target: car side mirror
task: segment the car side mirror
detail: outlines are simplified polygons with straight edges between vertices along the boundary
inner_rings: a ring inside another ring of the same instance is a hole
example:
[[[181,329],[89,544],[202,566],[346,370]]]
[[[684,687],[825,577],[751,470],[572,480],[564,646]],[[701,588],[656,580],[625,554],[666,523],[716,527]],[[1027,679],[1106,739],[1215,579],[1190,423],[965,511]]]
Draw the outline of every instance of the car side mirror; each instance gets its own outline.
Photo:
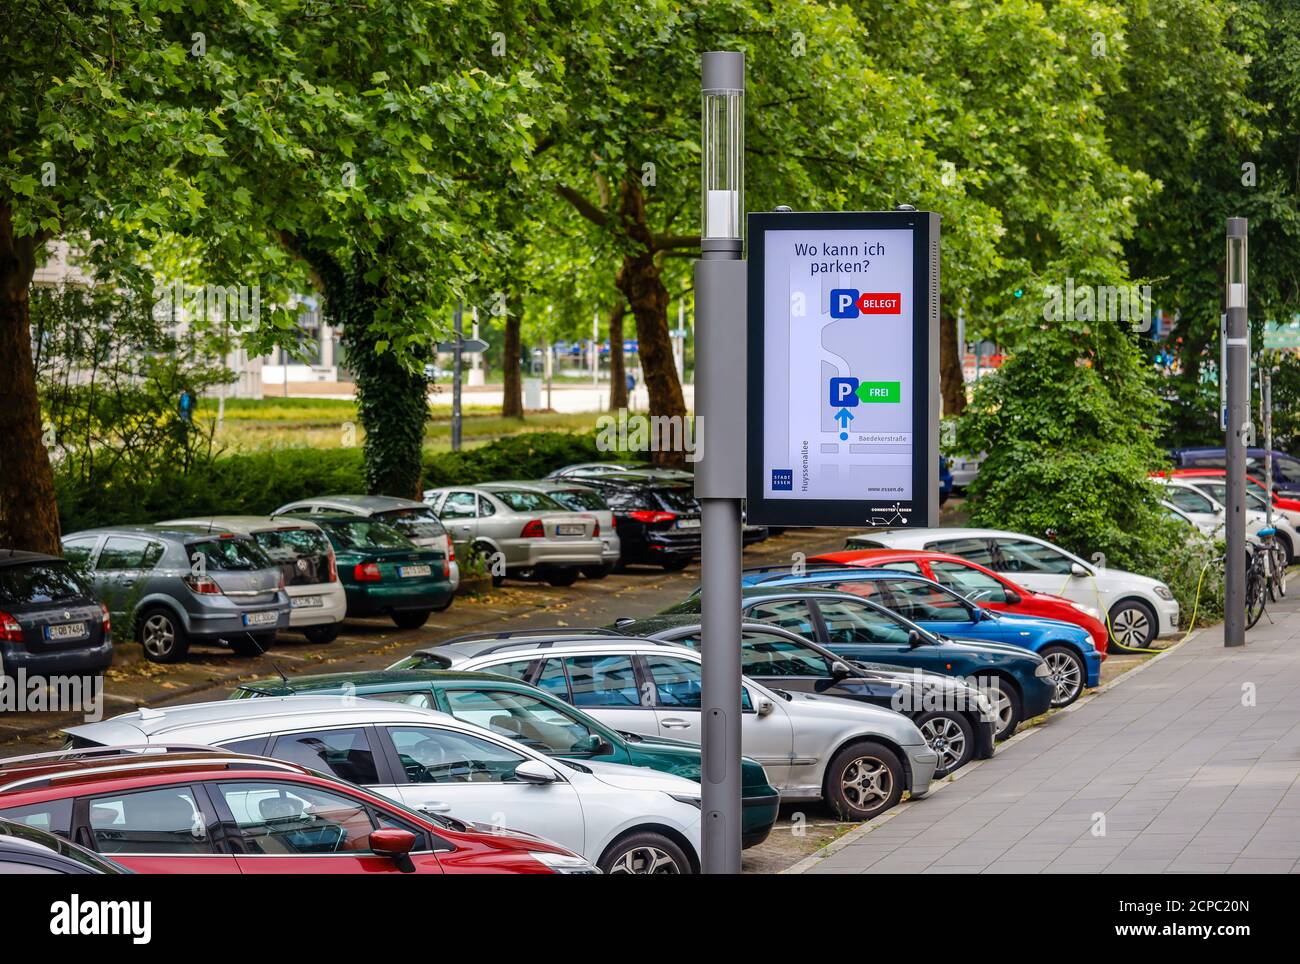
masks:
[[[1005,591],[1005,603],[1012,605],[1018,605],[1023,601],[1023,597],[1017,592],[1009,589]]]
[[[558,781],[558,775],[548,766],[540,761],[532,760],[527,760],[517,766],[515,770],[515,777],[524,782],[534,784],[549,784]]]
[[[774,705],[770,700],[764,699],[759,699],[756,704],[756,715],[761,718],[771,714],[774,710]]]
[[[368,842],[369,848],[375,855],[395,859],[407,857],[414,848],[417,839],[415,833],[397,828],[385,828],[372,831],[369,835]]]
[[[1084,566],[1077,562],[1072,562],[1070,571],[1072,576],[1081,577],[1085,577],[1091,575],[1091,574]]]
[[[587,752],[594,756],[610,755],[613,751],[612,745],[597,734],[591,734],[588,741]]]
[[[830,671],[830,675],[835,679],[841,679],[852,674],[851,668],[845,663],[838,660],[831,662]]]
[[[911,648],[919,647],[923,641],[921,634],[917,630],[913,629],[908,631],[908,641]]]

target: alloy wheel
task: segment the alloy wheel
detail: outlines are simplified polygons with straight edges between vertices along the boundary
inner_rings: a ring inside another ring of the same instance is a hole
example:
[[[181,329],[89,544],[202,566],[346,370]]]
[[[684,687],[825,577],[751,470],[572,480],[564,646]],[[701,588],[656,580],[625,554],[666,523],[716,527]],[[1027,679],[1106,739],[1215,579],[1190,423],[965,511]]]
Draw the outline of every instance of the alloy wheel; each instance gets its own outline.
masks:
[[[1050,675],[1056,689],[1055,695],[1052,701],[1052,706],[1064,706],[1075,699],[1083,685],[1083,675],[1077,660],[1069,654],[1058,650],[1046,654],[1045,659]]]
[[[996,720],[996,734],[1002,734],[1010,725],[1014,716],[1014,708],[1010,697],[1002,687],[993,684],[988,690],[986,695],[992,705],[993,712]]]
[[[175,630],[170,620],[162,614],[155,614],[147,619],[143,626],[141,634],[143,647],[148,654],[155,657],[165,657],[170,654],[175,642]]]
[[[853,760],[845,767],[841,779],[841,790],[848,803],[857,809],[864,811],[872,810],[889,799],[893,789],[893,775],[883,761],[873,756],[864,756]]]
[[[1112,630],[1118,643],[1127,648],[1141,648],[1146,646],[1150,628],[1150,623],[1148,618],[1142,610],[1136,607],[1130,607],[1119,612],[1112,621]]]
[[[960,726],[953,719],[946,717],[934,717],[924,722],[920,728],[922,735],[926,742],[939,756],[938,770],[946,772],[952,769],[964,756],[966,748],[966,737]]]
[[[629,850],[610,867],[608,874],[679,874],[680,870],[672,856],[657,847],[649,846],[637,846]]]

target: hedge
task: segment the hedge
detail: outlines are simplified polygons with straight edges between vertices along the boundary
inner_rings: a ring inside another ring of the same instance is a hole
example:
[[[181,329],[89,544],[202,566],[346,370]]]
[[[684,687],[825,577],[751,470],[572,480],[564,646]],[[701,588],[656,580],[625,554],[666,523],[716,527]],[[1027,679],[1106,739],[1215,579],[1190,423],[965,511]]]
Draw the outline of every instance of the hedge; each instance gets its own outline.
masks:
[[[364,493],[365,473],[361,448],[287,448],[254,453],[222,456],[188,472],[159,471],[153,479],[124,478],[120,473],[96,473],[91,482],[83,482],[73,466],[64,466],[55,476],[63,532],[68,533],[99,526],[144,523],[194,515],[243,514],[265,515],[284,503],[317,495]],[[600,458],[594,435],[551,432],[513,435],[468,451],[425,454],[423,484],[430,487],[510,479],[538,478],[563,465]]]

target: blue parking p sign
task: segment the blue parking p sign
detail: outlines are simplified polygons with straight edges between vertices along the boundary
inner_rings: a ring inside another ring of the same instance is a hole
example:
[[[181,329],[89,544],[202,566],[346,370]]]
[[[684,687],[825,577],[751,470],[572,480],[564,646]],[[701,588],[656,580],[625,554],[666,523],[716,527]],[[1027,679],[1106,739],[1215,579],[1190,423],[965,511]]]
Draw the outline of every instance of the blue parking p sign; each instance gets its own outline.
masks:
[[[856,393],[859,386],[859,380],[855,377],[832,377],[829,381],[829,403],[832,407],[841,408],[853,408],[859,404],[859,398]]]

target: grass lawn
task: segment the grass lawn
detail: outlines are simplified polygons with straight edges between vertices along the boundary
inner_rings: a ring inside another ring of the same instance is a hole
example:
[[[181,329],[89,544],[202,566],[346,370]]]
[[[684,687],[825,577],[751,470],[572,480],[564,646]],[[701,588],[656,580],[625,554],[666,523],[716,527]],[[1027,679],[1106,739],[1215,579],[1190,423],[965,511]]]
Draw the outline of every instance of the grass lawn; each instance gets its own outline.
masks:
[[[361,443],[365,435],[359,423],[355,402],[351,400],[271,397],[260,400],[232,399],[226,403],[224,424],[216,436],[216,442],[231,452],[293,447],[329,448]],[[495,406],[470,406],[464,407],[463,438],[466,448],[485,444],[497,438],[532,431],[589,431],[595,428],[596,413],[532,413],[525,419],[501,418]],[[450,410],[441,408],[432,409],[426,428],[425,449],[429,451],[450,450]],[[215,404],[201,411],[200,417],[215,418]]]

